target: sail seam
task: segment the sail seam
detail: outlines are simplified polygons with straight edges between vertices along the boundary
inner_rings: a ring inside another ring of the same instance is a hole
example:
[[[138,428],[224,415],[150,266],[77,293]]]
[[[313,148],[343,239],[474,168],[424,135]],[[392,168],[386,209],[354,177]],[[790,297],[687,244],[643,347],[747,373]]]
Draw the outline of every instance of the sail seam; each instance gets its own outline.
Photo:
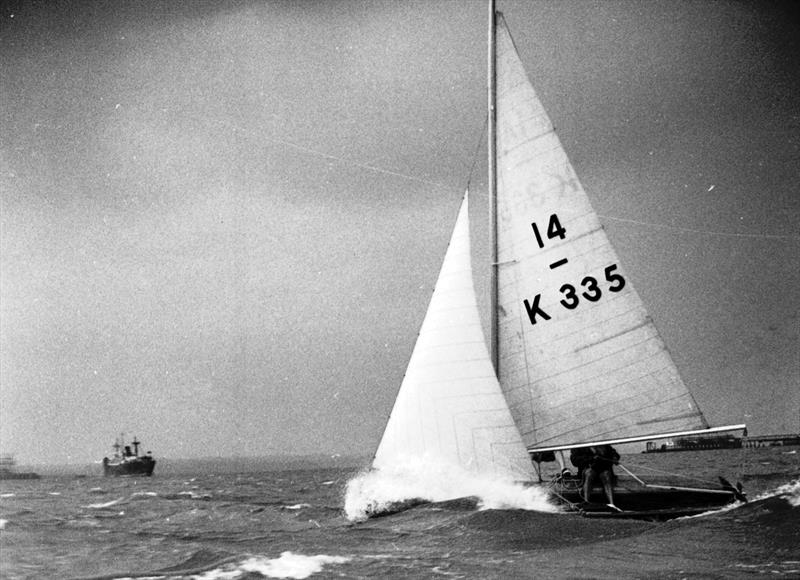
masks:
[[[681,394],[681,395],[653,403],[653,404],[644,408],[646,409],[658,406],[664,403],[668,403],[672,401],[677,400],[686,396],[686,394]],[[620,413],[620,414],[613,416],[598,422],[600,425],[622,417],[635,415],[635,413]],[[576,429],[572,429],[565,432],[560,430],[558,436],[563,436],[572,433],[581,432],[580,428]],[[596,434],[595,436],[603,436],[614,432],[615,428],[612,426],[611,430],[604,431]],[[537,443],[542,443],[556,439],[554,436],[542,439],[537,439]],[[542,431],[548,427],[551,427],[563,421],[564,420],[552,423],[547,426],[540,429],[539,431]],[[585,417],[586,413],[583,414]]]
[[[640,324],[626,329],[611,336],[605,337],[598,341],[581,346],[575,349],[575,352],[579,352],[613,340],[647,326],[651,326],[652,324],[650,320],[645,320]]]
[[[696,417],[696,413],[685,413],[681,415],[675,415],[665,418],[661,418],[651,419],[647,421],[641,421],[637,422],[637,425],[644,425],[651,424],[668,422],[685,418]]]
[[[555,133],[555,129],[551,127],[551,129],[543,133],[528,137],[511,148],[506,150],[507,153],[515,150],[525,145],[530,144],[542,138]]]
[[[626,284],[625,291],[614,294],[612,296],[603,298],[604,303],[591,303],[583,308],[582,316],[587,318],[597,310],[608,310],[611,305],[617,302],[623,302],[623,307],[627,297],[633,293],[638,300],[638,294],[635,294],[632,285]],[[554,306],[560,303],[557,296],[554,300],[541,302],[545,306]],[[584,328],[590,328],[600,325],[598,322]],[[635,311],[641,308],[638,306],[633,306],[630,311]]]
[[[587,330],[591,330],[601,328],[608,322],[631,315],[635,316],[637,319],[646,318],[650,319],[646,312],[642,307],[637,309],[623,310],[611,316],[597,320],[597,321],[581,330],[559,335],[559,336],[552,338],[548,341],[548,347],[553,351],[558,351],[558,342],[565,341],[577,335],[583,336]],[[553,360],[558,360],[558,356],[553,356],[540,360],[540,364],[543,365]]]
[[[630,411],[616,415],[616,417],[628,415],[635,415],[640,411],[644,411],[649,408],[671,402],[687,396],[685,392],[671,397],[669,397],[655,401],[644,407],[639,407],[634,411]],[[591,413],[588,411],[583,414],[594,414],[598,411],[611,406],[618,405],[621,399],[618,398],[599,404],[592,406]],[[647,396],[647,392],[642,387],[632,394],[626,397],[626,401],[639,396]],[[567,401],[551,407],[554,410],[560,409],[569,404]],[[645,379],[654,375],[654,373],[649,373],[636,378],[640,379]],[[635,382],[636,379],[633,379],[621,384],[620,386]],[[599,395],[616,389],[606,389],[603,391],[598,392]],[[653,381],[645,381],[649,383]]]
[[[516,169],[523,164],[530,164],[531,161],[535,159],[560,150],[561,146],[560,142],[556,142],[553,148],[534,152],[532,155],[514,164],[511,168]],[[516,151],[526,144],[525,142],[518,142],[508,147],[504,147],[502,151],[506,156]],[[499,139],[500,142],[503,139]]]
[[[670,371],[670,375],[675,379],[671,383],[677,383],[682,385],[682,381],[673,365],[666,361],[661,367],[645,373],[639,373],[621,383],[614,383],[612,386],[605,389],[592,391],[594,395],[602,395],[607,392],[616,390],[621,386],[655,376],[657,372]],[[531,394],[532,400],[540,400],[548,395],[541,387],[546,387],[550,381],[541,380],[526,384],[520,384],[514,387],[510,387],[509,390],[525,389],[527,387]],[[639,361],[611,369],[601,375],[596,375],[596,378],[604,377],[607,379],[621,373],[623,373],[636,366],[644,364],[644,361]],[[588,382],[585,380],[581,380],[570,384],[562,386],[562,391],[575,391],[577,387]],[[572,399],[569,399],[561,403],[550,405],[550,408],[555,409],[571,403]],[[569,372],[573,372],[577,369],[569,369],[559,374],[565,374]],[[657,355],[655,353],[647,358],[651,359]]]
[[[618,315],[606,319],[600,320],[592,324],[585,327],[582,332],[573,332],[553,337],[549,339],[548,346],[550,350],[558,352],[556,346],[559,342],[566,341],[575,336],[584,333],[588,330],[602,327],[604,322],[625,316],[629,314],[633,314],[638,317],[642,315],[643,309],[632,309],[623,311]],[[553,361],[561,360],[564,357],[556,355],[545,358],[539,361],[538,366],[544,366]],[[649,323],[653,330],[653,337],[657,337],[657,331],[651,319]],[[632,345],[627,348],[634,348],[648,341],[644,340]],[[608,354],[614,355],[626,349],[620,349]],[[503,357],[505,359],[510,358],[511,355]],[[640,327],[643,325],[636,325]]]
[[[551,381],[555,378],[566,374],[574,372],[591,365],[595,365],[620,353],[632,350],[649,342],[656,341],[663,349],[663,344],[657,335],[651,335],[625,349],[620,349],[603,355],[590,361],[587,361],[552,374],[545,376],[537,380],[532,384],[539,384]],[[641,364],[641,358],[636,361],[631,363],[627,363],[620,366],[616,366],[599,375],[594,375],[593,379],[598,379],[629,368],[637,364]],[[658,352],[653,352],[646,358],[652,358],[658,354]],[[571,387],[581,383],[573,383],[568,386]]]

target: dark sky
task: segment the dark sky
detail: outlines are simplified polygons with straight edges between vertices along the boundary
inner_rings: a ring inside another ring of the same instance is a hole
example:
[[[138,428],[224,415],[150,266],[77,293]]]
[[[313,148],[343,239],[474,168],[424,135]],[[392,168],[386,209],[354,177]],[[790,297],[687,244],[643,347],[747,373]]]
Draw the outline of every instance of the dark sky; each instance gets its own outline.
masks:
[[[0,448],[27,463],[87,462],[101,459],[119,432],[139,436],[158,457],[278,453],[373,453],[405,369],[477,153],[472,181],[477,289],[485,295],[488,275],[484,145],[487,6],[483,0],[343,1],[321,2],[6,2],[0,17]],[[793,2],[541,2],[499,0],[521,56],[610,237],[698,402],[712,423],[747,422],[753,435],[800,430],[800,294],[800,84],[798,11]]]

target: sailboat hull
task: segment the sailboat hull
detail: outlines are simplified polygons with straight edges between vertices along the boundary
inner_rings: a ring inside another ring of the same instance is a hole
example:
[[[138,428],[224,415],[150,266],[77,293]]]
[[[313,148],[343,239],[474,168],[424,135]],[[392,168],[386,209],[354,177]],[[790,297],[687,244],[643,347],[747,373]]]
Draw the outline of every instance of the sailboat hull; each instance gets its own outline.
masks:
[[[694,515],[718,509],[737,502],[737,494],[734,490],[718,489],[690,488],[679,486],[662,485],[654,486],[633,484],[616,486],[614,490],[614,499],[615,509],[606,504],[606,499],[602,489],[594,489],[590,495],[590,502],[585,502],[581,496],[577,482],[573,484],[557,484],[549,486],[551,493],[567,510],[588,517],[606,517],[663,520],[690,515]]]
[[[615,489],[615,504],[618,509],[614,509],[602,502],[604,498],[600,490],[591,496],[592,502],[584,502],[578,492],[574,490],[553,493],[553,503],[557,503],[565,512],[585,517],[600,518],[633,519],[655,521],[664,521],[676,518],[695,515],[719,509],[736,501],[733,493],[720,490],[653,489],[644,487],[640,489]],[[478,510],[481,502],[479,497],[464,497],[457,499],[435,502],[418,498],[395,502],[382,506],[378,509],[367,510],[364,517],[375,518],[392,515],[422,506],[434,506],[439,509],[456,510]],[[548,487],[547,491],[553,492],[552,488]]]

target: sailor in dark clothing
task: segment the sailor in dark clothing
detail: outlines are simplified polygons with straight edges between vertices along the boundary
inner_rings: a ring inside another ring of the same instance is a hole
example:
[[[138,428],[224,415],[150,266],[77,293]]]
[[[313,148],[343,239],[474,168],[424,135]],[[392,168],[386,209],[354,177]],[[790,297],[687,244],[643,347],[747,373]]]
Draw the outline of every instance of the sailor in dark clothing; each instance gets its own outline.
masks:
[[[618,463],[620,456],[610,445],[577,448],[571,451],[571,461],[577,468],[583,483],[582,494],[584,501],[588,502],[592,486],[598,478],[602,484],[610,507],[615,507],[613,497],[613,487],[615,480],[615,476],[613,472],[613,465]]]
[[[563,453],[560,449],[557,453],[553,451],[535,452],[531,453],[531,458],[534,464],[535,469],[540,482],[543,481],[541,473],[542,474],[541,463],[546,462],[553,462],[557,461],[559,465],[560,471],[558,478],[571,477],[570,470],[566,468]]]
[[[578,478],[582,480],[585,470],[592,461],[594,454],[591,447],[582,447],[578,448],[572,449],[570,453],[570,460],[573,466],[577,467],[578,473]]]

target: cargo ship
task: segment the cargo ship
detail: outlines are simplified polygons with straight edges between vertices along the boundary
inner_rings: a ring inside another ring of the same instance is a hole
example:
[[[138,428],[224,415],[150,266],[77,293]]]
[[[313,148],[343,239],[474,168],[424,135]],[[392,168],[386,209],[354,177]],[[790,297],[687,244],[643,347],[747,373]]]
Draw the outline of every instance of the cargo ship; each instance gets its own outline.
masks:
[[[124,440],[121,436],[113,445],[115,452],[112,458],[104,457],[102,463],[104,476],[133,476],[137,475],[152,476],[156,462],[149,450],[145,455],[139,455],[139,447],[141,443],[135,437],[131,443],[133,447],[124,444]]]

